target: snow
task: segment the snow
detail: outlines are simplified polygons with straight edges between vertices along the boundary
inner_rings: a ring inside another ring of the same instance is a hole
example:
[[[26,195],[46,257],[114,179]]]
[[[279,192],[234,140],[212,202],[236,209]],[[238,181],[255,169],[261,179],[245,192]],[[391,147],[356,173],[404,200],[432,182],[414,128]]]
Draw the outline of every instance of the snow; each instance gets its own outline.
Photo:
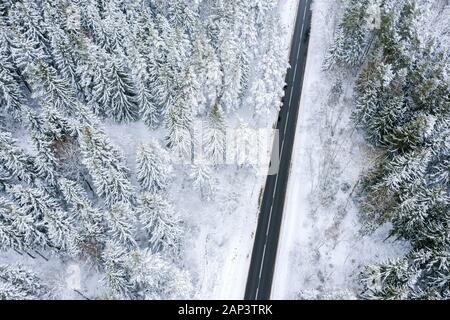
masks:
[[[299,4],[299,0],[280,0],[279,3],[278,9],[281,21],[282,26],[284,29],[285,38],[281,40],[286,43],[291,44],[292,37],[295,29],[295,23]],[[289,56],[289,49],[286,54]]]
[[[13,261],[18,264],[38,273],[43,283],[51,287],[53,298],[65,300],[85,300],[86,298],[99,297],[106,294],[102,280],[102,276],[97,270],[87,263],[82,263],[72,260],[63,260],[58,257],[50,255],[42,257],[33,251],[31,253],[35,259],[31,259],[27,254],[19,254],[13,251],[9,251],[0,255],[0,264],[9,264]]]
[[[389,226],[385,225],[372,234],[363,232],[357,207],[353,200],[354,191],[361,175],[371,165],[374,154],[368,149],[360,134],[356,131],[351,118],[353,76],[329,73],[321,70],[327,49],[331,43],[341,8],[337,0],[315,0],[312,5],[313,15],[310,45],[292,165],[275,273],[272,298],[277,299],[319,298],[334,296],[356,297],[358,286],[357,278],[360,268],[370,263],[402,255],[406,249],[406,244],[392,241],[388,237]],[[330,95],[332,89],[337,80],[342,82],[342,95],[337,100]]]

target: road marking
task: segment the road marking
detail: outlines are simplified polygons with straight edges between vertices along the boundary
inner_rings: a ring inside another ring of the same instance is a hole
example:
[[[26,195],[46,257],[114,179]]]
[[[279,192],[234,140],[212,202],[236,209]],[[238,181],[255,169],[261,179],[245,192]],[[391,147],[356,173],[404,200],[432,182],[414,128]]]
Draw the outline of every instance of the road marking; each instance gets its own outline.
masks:
[[[293,84],[291,87],[291,92],[289,102],[288,108],[289,106],[289,109],[291,104],[293,92]]]
[[[259,289],[259,287],[261,283],[262,277],[262,273],[264,264],[265,256],[267,245],[267,240],[266,238],[266,242],[264,246],[263,256],[262,257],[260,269],[258,282],[258,286],[256,292],[255,299],[259,298],[258,297]]]
[[[275,194],[277,190],[277,183],[279,174],[278,176],[277,174],[276,179],[275,186],[273,194],[273,199],[275,199]],[[280,158],[281,160],[281,157]]]
[[[269,221],[268,226],[266,232],[266,237],[268,237],[270,226],[272,217],[273,209],[273,204],[272,206],[269,217]]]
[[[298,61],[298,57],[297,59],[294,71],[294,74],[292,86],[293,88],[295,83],[297,73]]]
[[[259,275],[259,279],[263,278],[262,277],[262,272],[264,264],[266,250],[267,248],[267,240],[264,246],[263,254],[262,258],[262,262]]]
[[[287,115],[287,121],[286,122],[284,131],[284,135],[286,135],[287,130],[287,126],[289,118],[290,113],[290,109],[289,108]]]

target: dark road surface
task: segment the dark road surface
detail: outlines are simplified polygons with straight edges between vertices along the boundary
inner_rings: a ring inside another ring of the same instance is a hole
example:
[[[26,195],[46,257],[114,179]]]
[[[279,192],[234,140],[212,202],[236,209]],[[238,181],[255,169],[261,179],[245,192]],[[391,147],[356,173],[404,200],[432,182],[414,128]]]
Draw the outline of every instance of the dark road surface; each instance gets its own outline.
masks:
[[[291,67],[288,71],[286,78],[285,96],[277,127],[279,134],[274,143],[273,152],[278,152],[280,165],[276,175],[268,175],[261,206],[257,229],[245,294],[245,300],[269,300],[271,296],[271,291],[276,259],[287,185],[289,175],[301,95],[308,50],[311,19],[311,13],[310,8],[312,0],[300,0],[297,16],[294,36],[292,42],[290,57],[290,63]],[[275,154],[272,158],[277,158]]]

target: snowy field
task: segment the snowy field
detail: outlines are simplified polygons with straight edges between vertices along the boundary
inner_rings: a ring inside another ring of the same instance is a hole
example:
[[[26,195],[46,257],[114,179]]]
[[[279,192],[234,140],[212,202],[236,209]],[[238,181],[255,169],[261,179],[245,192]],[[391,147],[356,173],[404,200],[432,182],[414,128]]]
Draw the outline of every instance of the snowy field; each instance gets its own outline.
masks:
[[[357,210],[352,195],[361,174],[369,167],[374,156],[365,146],[363,139],[355,130],[354,125],[349,117],[351,112],[353,76],[332,74],[322,71],[322,66],[327,49],[332,40],[339,16],[341,1],[315,0],[312,6],[313,14],[311,38],[305,77],[305,85],[303,93],[292,166],[274,281],[273,298],[278,299],[330,298],[337,297],[354,298],[357,292],[357,277],[359,268],[369,263],[401,255],[405,250],[404,244],[386,240],[388,227],[381,229],[374,234],[366,235],[362,232]]]

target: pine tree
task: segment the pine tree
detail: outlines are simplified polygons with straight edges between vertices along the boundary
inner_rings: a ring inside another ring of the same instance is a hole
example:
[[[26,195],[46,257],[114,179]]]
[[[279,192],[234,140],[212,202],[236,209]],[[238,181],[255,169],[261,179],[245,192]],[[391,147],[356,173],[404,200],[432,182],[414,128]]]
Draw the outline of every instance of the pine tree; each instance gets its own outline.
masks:
[[[138,107],[134,85],[122,61],[118,58],[113,58],[113,60],[108,63],[107,68],[106,75],[109,82],[108,90],[108,94],[110,98],[108,107],[106,110],[106,114],[119,122],[129,122],[137,120],[138,116]]]
[[[0,251],[6,251],[12,249],[20,250],[22,248],[23,244],[21,236],[15,225],[15,221],[18,214],[18,209],[15,205],[5,198],[0,197]]]
[[[135,214],[132,208],[126,203],[117,203],[112,206],[107,220],[109,227],[109,232],[111,239],[114,239],[125,248],[137,246],[135,239],[136,227],[136,223]]]
[[[208,118],[207,126],[205,132],[204,140],[205,146],[205,153],[207,158],[215,165],[223,164],[225,160],[226,138],[226,134],[225,121],[222,109],[220,105],[216,104],[212,109],[210,114]]]
[[[14,69],[12,65],[7,61],[8,59],[2,54],[0,54],[0,104],[4,106],[6,113],[12,113],[13,117],[20,120],[21,113],[25,103],[25,98],[19,81],[17,75],[14,74]]]
[[[19,208],[18,223],[17,227],[23,235],[25,246],[31,248],[42,248],[55,247],[62,250],[69,248],[70,234],[63,234],[70,229],[70,222],[67,216],[61,212],[61,208],[56,199],[51,197],[43,191],[35,188],[23,187],[19,185],[15,185],[8,189],[8,193],[15,203]]]
[[[106,110],[110,100],[109,82],[104,65],[111,59],[111,56],[106,53],[106,51],[94,44],[88,43],[87,46],[88,54],[85,60],[79,62],[76,73],[80,80],[79,84],[87,103],[94,112],[102,116],[106,114]]]
[[[140,146],[137,152],[137,176],[140,184],[143,189],[151,193],[156,193],[167,189],[172,169],[171,170],[169,156],[166,151],[161,148],[156,140],[152,143],[147,145],[140,145]]]
[[[214,191],[214,185],[211,168],[204,161],[198,160],[193,166],[192,164],[191,170],[190,177],[192,181],[194,189],[199,191],[202,199],[208,201],[212,199]]]
[[[83,157],[83,162],[86,166],[93,180],[98,195],[104,198],[106,204],[110,206],[116,203],[128,203],[132,201],[132,195],[133,189],[128,177],[128,169],[125,167],[123,157],[116,148],[112,146],[104,133],[100,130],[89,127],[85,127],[80,138],[80,144]]]
[[[105,281],[109,287],[110,287],[114,294],[119,296],[119,298],[129,298],[133,297],[133,290],[130,273],[126,265],[127,263],[127,251],[117,243],[113,241],[109,241],[107,244],[105,249],[102,254],[102,258],[105,270]]]
[[[78,64],[75,51],[77,50],[66,33],[60,29],[56,29],[52,31],[51,40],[51,49],[53,58],[55,62],[56,67],[62,76],[70,82],[74,88],[77,84],[77,76],[76,72]]]
[[[183,157],[190,158],[192,150],[192,133],[193,111],[197,109],[197,104],[198,84],[196,81],[191,69],[188,69],[183,75],[180,82],[176,85],[176,95],[169,102],[169,106],[165,116],[165,122],[168,133],[168,145],[178,156]]]
[[[203,116],[218,98],[221,89],[223,73],[222,72],[220,62],[210,40],[205,33],[201,32],[196,38],[193,45],[192,62],[194,70],[198,80],[200,90],[198,98],[199,109],[196,113]]]
[[[60,77],[55,69],[51,66],[42,61],[38,61],[30,70],[30,80],[33,90],[33,97],[46,104],[50,104],[62,112],[66,112],[71,110],[71,108],[75,102],[75,93],[69,81],[66,79]]]
[[[35,273],[26,269],[20,265],[0,265],[0,300],[31,300],[44,299],[50,297],[49,288],[46,287]]]
[[[159,122],[160,111],[156,103],[156,98],[154,97],[152,89],[150,84],[151,82],[150,74],[148,72],[145,59],[138,52],[134,52],[133,55],[133,67],[134,78],[136,85],[137,95],[136,99],[140,110],[140,115],[142,119],[146,125],[153,129],[156,128]]]
[[[177,252],[179,248],[179,245],[182,233],[181,221],[171,204],[161,196],[156,194],[145,193],[141,196],[138,209],[139,219],[149,239],[149,244],[154,252],[166,252],[168,251]]]
[[[61,190],[65,200],[70,207],[70,211],[74,221],[78,221],[77,229],[77,233],[74,240],[79,252],[84,256],[92,257],[97,260],[100,259],[101,251],[105,244],[105,236],[106,232],[105,223],[105,214],[98,209],[94,208],[86,193],[78,183],[66,179],[62,179],[59,181]]]
[[[241,99],[244,90],[243,83],[244,72],[242,62],[243,62],[235,52],[240,52],[240,50],[237,38],[232,33],[225,29],[223,39],[220,44],[220,49],[219,58],[221,62],[223,73],[221,94],[219,94],[220,102],[226,112],[231,113],[240,108],[241,104]]]
[[[35,178],[34,175],[35,168],[33,163],[34,159],[30,156],[26,155],[16,144],[17,144],[16,140],[12,138],[11,134],[6,132],[0,131],[0,179],[3,180],[17,179],[24,182],[29,183]]]
[[[192,283],[189,275],[187,271],[181,269],[158,254],[154,254],[148,250],[137,250],[128,255],[127,265],[131,275],[130,279],[133,284],[138,299],[149,300],[183,299],[190,297],[193,291]]]

